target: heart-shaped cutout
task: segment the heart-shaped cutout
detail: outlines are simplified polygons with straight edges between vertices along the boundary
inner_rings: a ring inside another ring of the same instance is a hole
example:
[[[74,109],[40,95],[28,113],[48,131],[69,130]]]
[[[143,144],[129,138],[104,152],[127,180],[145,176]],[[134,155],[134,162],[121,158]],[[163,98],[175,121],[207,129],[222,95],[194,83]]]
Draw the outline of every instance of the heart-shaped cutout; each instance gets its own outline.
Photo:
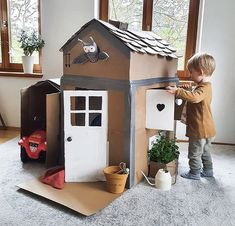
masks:
[[[165,107],[165,105],[163,104],[157,104],[156,106],[159,111],[162,111]]]

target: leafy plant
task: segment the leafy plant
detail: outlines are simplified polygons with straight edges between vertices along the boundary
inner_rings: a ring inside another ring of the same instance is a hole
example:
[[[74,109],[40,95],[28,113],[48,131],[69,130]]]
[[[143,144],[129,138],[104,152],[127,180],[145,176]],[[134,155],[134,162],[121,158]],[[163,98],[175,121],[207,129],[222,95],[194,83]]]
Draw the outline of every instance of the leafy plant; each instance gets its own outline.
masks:
[[[27,32],[24,30],[22,30],[19,41],[21,45],[20,47],[22,48],[24,53],[26,56],[30,56],[32,55],[34,51],[39,51],[45,44],[44,40],[42,39],[38,33],[34,30],[31,32]]]
[[[152,147],[148,152],[148,154],[150,161],[159,162],[166,164],[174,160],[175,159],[177,159],[180,153],[178,150],[180,148],[176,145],[174,140],[167,137],[159,133],[159,137],[156,140]]]

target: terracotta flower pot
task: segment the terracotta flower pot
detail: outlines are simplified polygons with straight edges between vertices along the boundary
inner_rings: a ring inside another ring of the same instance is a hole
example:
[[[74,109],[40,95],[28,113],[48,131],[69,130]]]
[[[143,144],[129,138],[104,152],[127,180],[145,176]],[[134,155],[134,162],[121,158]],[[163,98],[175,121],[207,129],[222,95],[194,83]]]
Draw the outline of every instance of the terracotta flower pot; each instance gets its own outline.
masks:
[[[120,171],[120,167],[118,166],[108,166],[110,167],[106,167],[103,171],[106,179],[106,187],[107,191],[111,192],[116,194],[121,193],[124,191],[125,186],[128,175],[129,174],[119,174],[116,172]]]

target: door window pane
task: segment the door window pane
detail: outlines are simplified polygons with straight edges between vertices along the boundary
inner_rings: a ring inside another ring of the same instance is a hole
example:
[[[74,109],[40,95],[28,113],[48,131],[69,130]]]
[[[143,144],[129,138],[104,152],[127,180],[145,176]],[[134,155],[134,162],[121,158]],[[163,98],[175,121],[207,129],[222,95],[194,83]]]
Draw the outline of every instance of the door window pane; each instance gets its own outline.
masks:
[[[77,96],[72,96],[70,97],[70,101],[71,105],[70,106],[71,110],[85,110],[86,108],[85,104],[86,98],[84,96],[80,96],[76,97]]]
[[[90,97],[89,98],[89,110],[102,110],[102,97],[92,96]]]
[[[85,113],[71,113],[71,125],[74,126],[85,126]]]
[[[37,31],[38,33],[38,21],[39,17],[38,6],[38,0],[8,0],[8,31],[9,37],[10,59],[10,63],[22,63],[22,61],[21,57],[23,54],[23,52],[18,41],[19,40],[19,36],[22,30],[30,31],[33,29]],[[35,64],[39,64],[39,56],[38,52],[34,52],[34,62]]]
[[[109,0],[109,19],[128,23],[128,29],[139,30],[143,29],[142,28],[143,7],[143,0]]]
[[[168,42],[177,49],[179,55],[185,56],[186,45],[187,35],[188,20],[189,4],[189,0],[178,0],[174,1],[168,0],[153,0],[153,14],[152,27],[152,31],[157,34]],[[184,70],[184,57],[181,57],[179,60],[178,70]]]
[[[101,119],[101,113],[90,113],[89,116],[89,126],[101,126],[102,117]]]

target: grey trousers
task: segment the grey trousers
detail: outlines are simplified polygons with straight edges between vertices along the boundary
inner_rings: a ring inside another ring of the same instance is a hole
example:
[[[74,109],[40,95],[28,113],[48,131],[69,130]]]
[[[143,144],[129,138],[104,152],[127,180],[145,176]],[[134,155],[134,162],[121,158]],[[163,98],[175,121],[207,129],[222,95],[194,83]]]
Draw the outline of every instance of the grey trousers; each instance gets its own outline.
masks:
[[[190,173],[195,174],[199,174],[201,170],[201,169],[203,165],[203,170],[207,171],[208,170],[212,170],[213,168],[212,160],[211,155],[212,146],[211,142],[212,142],[214,138],[199,139],[189,138],[188,155],[189,161]]]

